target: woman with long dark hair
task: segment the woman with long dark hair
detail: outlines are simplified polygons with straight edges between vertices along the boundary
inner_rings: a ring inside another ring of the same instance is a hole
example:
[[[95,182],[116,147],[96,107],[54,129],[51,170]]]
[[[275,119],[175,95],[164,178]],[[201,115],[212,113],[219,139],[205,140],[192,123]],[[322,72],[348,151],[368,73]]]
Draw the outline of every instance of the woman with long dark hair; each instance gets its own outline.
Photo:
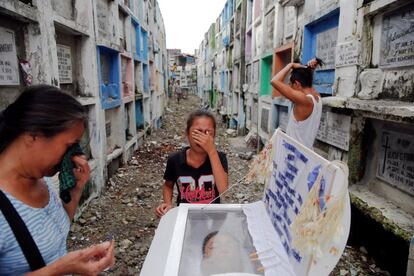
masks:
[[[312,87],[314,70],[318,66],[323,66],[323,61],[317,58],[315,58],[308,62],[307,66],[297,63],[290,63],[275,75],[271,81],[272,86],[293,103],[293,108],[289,117],[286,133],[293,138],[307,147],[312,148],[319,127],[322,111],[322,102],[320,94]],[[290,85],[284,83],[284,81],[289,72],[290,74]]]
[[[58,172],[65,153],[74,145],[78,143],[84,133],[87,121],[87,115],[82,105],[72,97],[53,86],[41,85],[32,87],[23,92],[19,97],[0,114],[0,203],[2,207],[0,214],[0,275],[20,275],[26,273],[33,275],[58,275],[75,274],[96,275],[104,269],[114,264],[114,242],[106,242],[89,248],[66,253],[66,242],[70,226],[80,199],[83,188],[89,179],[90,169],[86,159],[83,155],[72,156],[74,167],[73,175],[77,183],[70,191],[70,200],[67,204],[61,201],[51,186],[42,179],[46,176],[52,176]],[[33,245],[27,254],[28,244]],[[22,222],[16,228],[17,221]]]

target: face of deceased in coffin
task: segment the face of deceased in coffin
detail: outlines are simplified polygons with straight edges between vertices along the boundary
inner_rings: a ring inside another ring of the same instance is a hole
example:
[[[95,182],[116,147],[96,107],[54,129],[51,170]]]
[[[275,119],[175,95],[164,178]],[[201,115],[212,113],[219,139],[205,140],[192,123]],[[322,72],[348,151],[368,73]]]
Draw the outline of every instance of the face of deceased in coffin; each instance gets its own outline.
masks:
[[[201,270],[204,275],[209,275],[221,273],[243,272],[243,263],[246,261],[243,257],[243,250],[239,243],[233,236],[223,233],[213,232],[207,235],[203,243],[203,258],[201,264]]]
[[[208,258],[214,256],[220,256],[224,257],[235,253],[239,251],[239,243],[231,236],[227,234],[221,234],[216,232],[215,235],[207,236],[206,240],[204,244],[203,253],[204,258]]]

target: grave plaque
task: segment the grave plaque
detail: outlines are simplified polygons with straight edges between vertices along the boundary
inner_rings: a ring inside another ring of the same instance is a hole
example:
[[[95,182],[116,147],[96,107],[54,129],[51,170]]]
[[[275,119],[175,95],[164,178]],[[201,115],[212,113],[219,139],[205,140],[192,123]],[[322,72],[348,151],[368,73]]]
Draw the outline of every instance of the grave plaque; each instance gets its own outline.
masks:
[[[71,49],[69,46],[61,45],[57,44],[58,69],[59,75],[59,82],[62,84],[72,83],[72,62]]]
[[[15,35],[13,31],[5,28],[0,27],[0,85],[20,85],[19,74],[19,70],[17,58],[17,54],[15,40]]]
[[[384,68],[388,68],[404,66],[414,66],[414,60],[414,4],[412,4],[397,11],[390,13],[384,15],[382,25],[381,44],[380,67]]]
[[[337,67],[348,66],[358,64],[359,53],[358,49],[358,45],[356,41],[349,41],[351,42],[342,43],[337,45],[336,52],[336,61],[335,66]]]
[[[296,25],[296,10],[294,6],[288,6],[284,8],[284,15],[285,19],[284,30],[284,35],[285,39],[293,37],[295,33]]]
[[[338,28],[336,27],[323,32],[317,34],[316,41],[316,56],[324,61],[325,65],[319,70],[327,70],[335,68],[335,57],[337,40]]]
[[[317,139],[326,143],[347,151],[348,151],[349,147],[350,134],[351,118],[350,116],[339,114],[328,111],[322,113],[321,120],[317,135]]]
[[[414,135],[393,131],[383,130],[381,134],[380,156],[379,157],[377,167],[377,176],[381,179],[407,192],[411,195],[414,195]]]

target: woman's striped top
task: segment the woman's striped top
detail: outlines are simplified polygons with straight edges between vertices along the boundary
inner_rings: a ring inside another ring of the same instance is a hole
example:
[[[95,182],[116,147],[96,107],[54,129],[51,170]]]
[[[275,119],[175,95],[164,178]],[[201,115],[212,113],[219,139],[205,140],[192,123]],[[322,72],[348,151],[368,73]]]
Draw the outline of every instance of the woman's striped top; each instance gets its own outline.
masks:
[[[47,182],[49,194],[49,203],[43,208],[34,208],[27,205],[18,200],[11,195],[5,192],[5,193],[25,223],[40,251],[46,264],[53,262],[66,254],[66,241],[70,227],[70,221],[68,216],[62,205],[61,201],[53,189],[53,187]],[[30,268],[11,229],[2,212],[0,212],[0,275],[21,275],[25,273],[30,272]]]

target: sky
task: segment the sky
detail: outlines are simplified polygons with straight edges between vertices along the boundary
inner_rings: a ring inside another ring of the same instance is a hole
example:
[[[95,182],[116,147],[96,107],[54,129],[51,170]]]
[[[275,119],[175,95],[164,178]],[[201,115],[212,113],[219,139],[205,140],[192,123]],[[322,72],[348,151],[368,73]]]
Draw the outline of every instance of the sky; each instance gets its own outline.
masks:
[[[199,48],[199,46],[210,26],[217,19],[224,7],[226,0],[158,0],[161,11],[163,17],[166,30],[167,42],[167,48],[170,49],[175,48],[180,49],[185,53],[194,54],[194,50]]]

